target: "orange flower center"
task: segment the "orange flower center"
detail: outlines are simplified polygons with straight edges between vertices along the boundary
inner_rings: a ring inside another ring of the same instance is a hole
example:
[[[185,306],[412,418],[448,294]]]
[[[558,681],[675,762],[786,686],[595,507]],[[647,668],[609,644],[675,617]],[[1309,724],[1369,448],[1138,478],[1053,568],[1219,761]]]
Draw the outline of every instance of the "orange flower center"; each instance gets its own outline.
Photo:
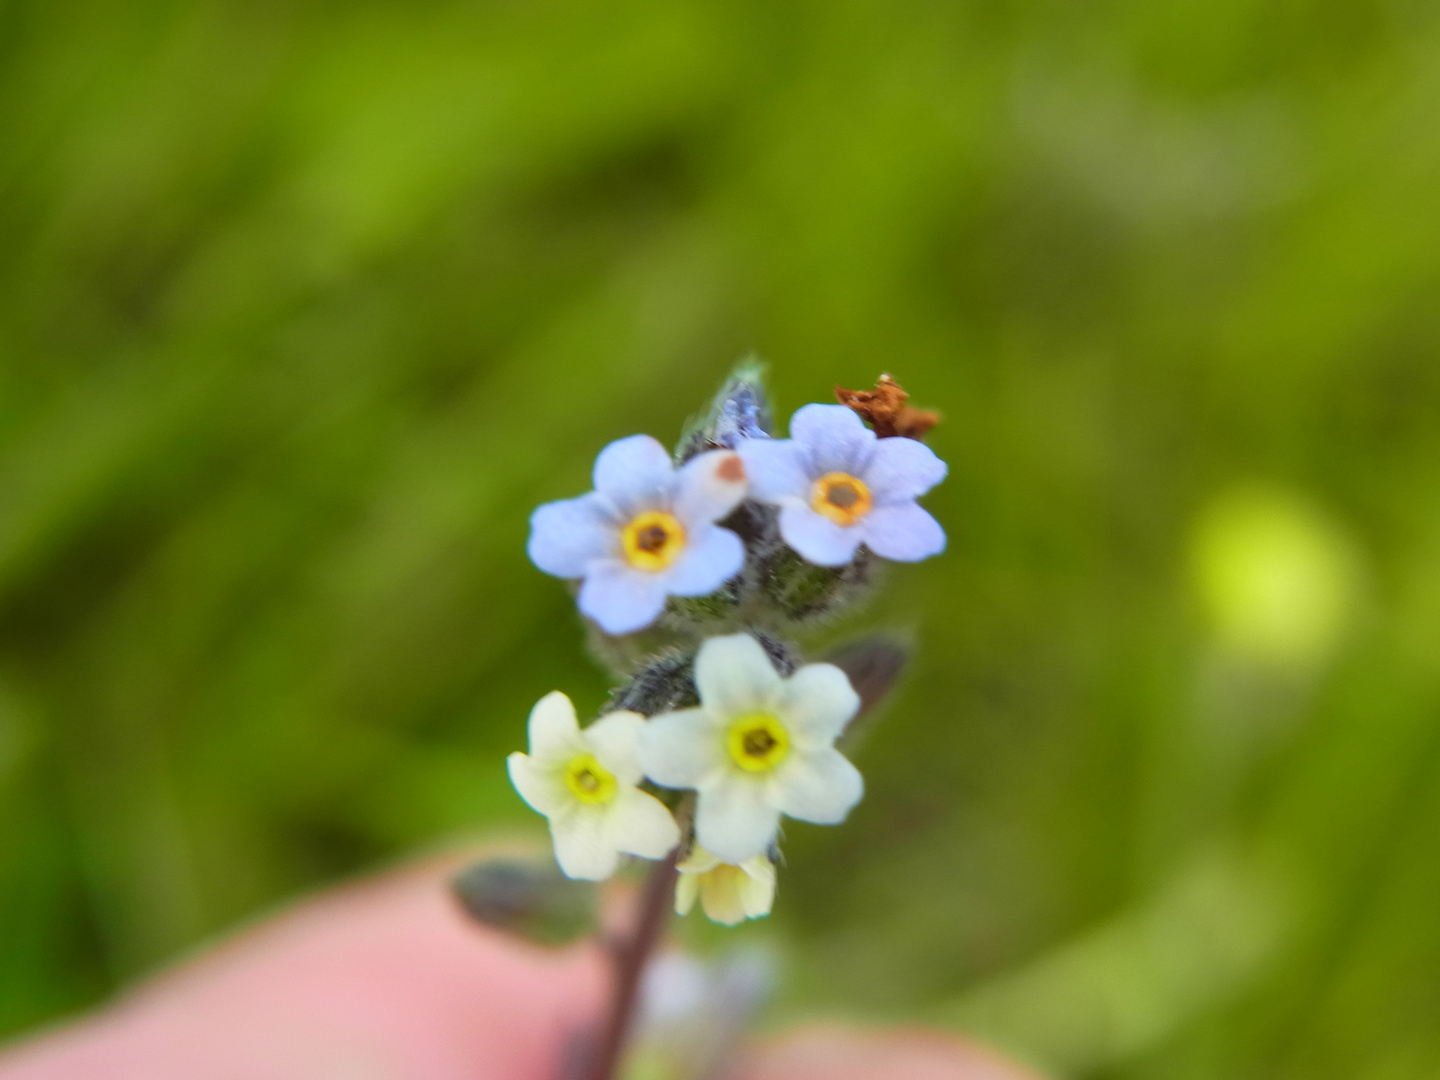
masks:
[[[674,516],[664,511],[647,511],[636,516],[623,530],[622,539],[625,558],[632,567],[648,571],[659,571],[671,565],[684,550],[686,539],[684,528]]]
[[[873,509],[873,501],[868,486],[859,478],[843,472],[831,472],[816,481],[812,489],[811,504],[812,508],[841,526],[849,527],[855,524]]]

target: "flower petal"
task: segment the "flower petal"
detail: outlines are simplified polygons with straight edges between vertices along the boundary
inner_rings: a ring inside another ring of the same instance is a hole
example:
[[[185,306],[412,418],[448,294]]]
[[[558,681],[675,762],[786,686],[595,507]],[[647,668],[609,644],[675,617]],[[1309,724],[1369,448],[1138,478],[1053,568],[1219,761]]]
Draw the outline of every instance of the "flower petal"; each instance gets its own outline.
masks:
[[[697,875],[705,873],[720,865],[719,859],[699,845],[695,843],[687,857],[678,864],[677,869],[683,875]]]
[[[612,442],[601,451],[596,460],[593,471],[593,482],[596,490],[614,502],[624,515],[629,516],[642,510],[668,505],[670,492],[674,479],[674,470],[670,455],[658,441],[647,435],[635,435]]]
[[[755,855],[765,852],[775,837],[779,824],[779,811],[765,799],[765,785],[750,778],[727,775],[718,783],[709,786],[698,795],[696,815],[696,835],[699,843],[723,861],[738,864]]]
[[[793,501],[782,506],[779,517],[779,526],[782,537],[789,546],[807,561],[820,566],[841,566],[851,562],[862,538],[859,528],[841,526],[798,501]]]
[[[803,666],[784,682],[777,703],[777,709],[785,726],[800,744],[812,746],[830,746],[859,709],[860,699],[844,672],[832,664],[818,663]]]
[[[679,829],[670,811],[655,797],[634,787],[623,788],[610,810],[609,824],[611,841],[620,851],[650,859],[663,859],[680,841]]]
[[[773,887],[776,880],[776,867],[767,854],[760,854],[744,861],[740,866],[747,876],[755,881],[763,883],[767,882]]]
[[[572,801],[557,771],[539,766],[535,761],[523,753],[515,752],[507,757],[507,770],[512,783],[519,795],[531,808],[547,817],[560,811]]]
[[[686,709],[657,716],[648,721],[640,731],[637,746],[638,760],[645,775],[663,787],[682,789],[696,788],[723,765],[725,752],[721,732],[703,709]]]
[[[748,633],[709,638],[701,647],[695,660],[694,673],[696,687],[705,711],[721,722],[745,713],[770,708],[781,688],[782,680],[762,646]]]
[[[790,817],[819,824],[839,824],[863,795],[863,779],[857,769],[835,749],[827,749],[818,752],[792,755],[777,772],[771,787],[771,797],[779,809]]]
[[[618,864],[618,851],[609,838],[606,807],[586,806],[565,814],[550,818],[550,828],[558,865],[568,877],[585,880],[604,880],[614,872]]]
[[[692,459],[679,470],[674,487],[671,507],[687,530],[700,523],[716,521],[728,515],[746,495],[748,488],[743,461],[735,452],[726,450],[716,450],[703,453]]]
[[[903,437],[891,437],[878,440],[872,453],[866,473],[861,477],[869,487],[874,498],[880,504],[911,499],[923,494],[944,479],[948,471],[947,465],[927,446],[915,440]]]
[[[759,855],[745,861],[741,866],[747,878],[740,884],[740,896],[746,916],[750,918],[764,917],[771,912],[776,890],[776,875],[775,866],[766,855]]]
[[[642,777],[636,750],[639,734],[645,723],[644,717],[635,712],[620,710],[604,715],[584,729],[583,736],[600,764],[610,771],[622,785],[632,786],[639,783]]]
[[[664,609],[666,593],[663,581],[660,576],[630,567],[618,559],[605,559],[592,564],[579,593],[578,605],[581,612],[596,622],[609,635],[627,634],[652,624]]]
[[[744,921],[746,915],[741,893],[742,883],[749,880],[738,867],[731,865],[722,865],[701,878],[701,897],[703,910],[709,919],[723,925],[734,926]]]
[[[683,916],[688,914],[693,907],[699,893],[700,881],[700,874],[681,874],[676,882],[675,901],[675,910],[677,915]]]
[[[663,574],[663,586],[668,593],[680,596],[704,596],[714,592],[742,570],[745,558],[744,545],[735,533],[727,529],[707,524],[689,535],[687,547],[673,567]]]
[[[584,749],[573,704],[567,696],[559,691],[553,691],[541,698],[531,710],[527,723],[530,755],[545,764],[567,759]]]
[[[577,578],[584,575],[589,564],[595,559],[613,555],[618,551],[619,535],[606,500],[591,493],[577,498],[542,504],[531,515],[527,552],[532,562],[545,573],[564,578]]]
[[[790,436],[808,450],[812,478],[834,471],[840,471],[859,476],[865,471],[876,442],[876,437],[853,410],[843,405],[809,404],[798,410],[790,421]]]
[[[946,545],[946,537],[939,523],[926,511],[912,501],[898,504],[877,506],[855,529],[863,536],[864,543],[878,556],[897,561],[918,561],[942,552]]]
[[[789,496],[808,500],[810,488],[815,478],[807,472],[808,458],[803,448],[793,440],[772,440],[750,439],[740,442],[737,448],[746,469],[751,497],[763,502],[778,503]]]

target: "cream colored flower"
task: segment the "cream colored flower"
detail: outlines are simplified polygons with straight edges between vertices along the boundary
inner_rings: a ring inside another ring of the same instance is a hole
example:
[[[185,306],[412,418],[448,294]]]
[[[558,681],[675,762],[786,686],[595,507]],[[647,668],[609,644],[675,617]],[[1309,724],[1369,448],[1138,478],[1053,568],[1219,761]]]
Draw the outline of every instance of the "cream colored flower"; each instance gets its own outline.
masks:
[[[690,855],[677,866],[680,873],[676,888],[676,913],[682,915],[689,914],[698,896],[704,912],[712,921],[733,927],[747,918],[761,918],[771,913],[776,887],[775,866],[766,855],[756,855],[738,865],[728,864],[697,845]]]
[[[694,671],[700,706],[654,717],[639,733],[638,756],[645,774],[660,786],[697,790],[696,835],[699,844],[726,862],[737,866],[767,850],[776,837],[781,814],[820,824],[839,824],[863,795],[863,781],[857,769],[834,748],[834,742],[858,709],[860,700],[842,670],[830,664],[809,664],[782,679],[760,644],[747,633],[707,639],[697,654]]]
[[[511,782],[528,805],[548,818],[558,864],[568,877],[601,881],[615,872],[621,852],[651,859],[664,858],[680,840],[679,830],[667,807],[637,786],[643,778],[636,759],[636,738],[647,721],[637,713],[622,711],[610,713],[581,730],[569,698],[557,691],[544,696],[533,708],[528,723],[530,754],[512,753],[507,762]]]

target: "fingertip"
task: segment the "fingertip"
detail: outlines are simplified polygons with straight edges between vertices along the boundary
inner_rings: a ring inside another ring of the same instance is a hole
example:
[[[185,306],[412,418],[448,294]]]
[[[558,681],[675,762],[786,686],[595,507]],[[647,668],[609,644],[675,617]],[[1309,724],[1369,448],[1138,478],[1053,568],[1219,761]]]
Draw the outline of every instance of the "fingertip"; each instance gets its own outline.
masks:
[[[1040,1080],[1039,1075],[1001,1057],[996,1053],[960,1037],[927,1029],[896,1029],[866,1031],[834,1025],[813,1027],[752,1047],[737,1064],[733,1080],[889,1080],[895,1076],[911,1080]]]
[[[456,860],[439,858],[341,888],[297,905],[138,988],[109,1009],[0,1055],[0,1074],[36,1080],[105,1076],[107,1080],[179,1080],[183,1077],[304,1076],[316,1080],[379,1074],[453,1080],[484,1074],[538,1080],[555,1075],[567,1039],[589,1022],[604,995],[605,958],[593,944],[545,950],[480,926],[466,918],[447,887]]]

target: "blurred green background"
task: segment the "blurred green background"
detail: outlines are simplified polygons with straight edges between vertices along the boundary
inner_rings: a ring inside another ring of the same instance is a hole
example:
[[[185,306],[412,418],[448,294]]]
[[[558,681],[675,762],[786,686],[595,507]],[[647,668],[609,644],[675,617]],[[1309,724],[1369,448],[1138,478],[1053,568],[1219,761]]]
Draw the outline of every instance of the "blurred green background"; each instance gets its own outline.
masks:
[[[866,615],[813,641],[871,624],[913,633],[920,655],[884,723],[857,754],[870,791],[844,829],[791,828],[777,914],[731,940],[773,940],[789,959],[781,1016],[818,1008],[959,1024],[1066,1076],[1402,1079],[1440,1076],[1440,12],[1420,0],[1015,2],[361,2],[0,0],[0,1032],[12,1034],[85,1005],[264,906],[432,843],[497,827],[538,828],[503,779],[530,703],[556,686],[592,710],[606,694],[564,587],[525,562],[526,514],[538,501],[578,494],[603,443],[640,430],[671,441],[745,351],[770,359],[779,414],[889,371],[946,420],[930,439],[952,472],[927,502],[951,536],[945,557],[895,569]]]

